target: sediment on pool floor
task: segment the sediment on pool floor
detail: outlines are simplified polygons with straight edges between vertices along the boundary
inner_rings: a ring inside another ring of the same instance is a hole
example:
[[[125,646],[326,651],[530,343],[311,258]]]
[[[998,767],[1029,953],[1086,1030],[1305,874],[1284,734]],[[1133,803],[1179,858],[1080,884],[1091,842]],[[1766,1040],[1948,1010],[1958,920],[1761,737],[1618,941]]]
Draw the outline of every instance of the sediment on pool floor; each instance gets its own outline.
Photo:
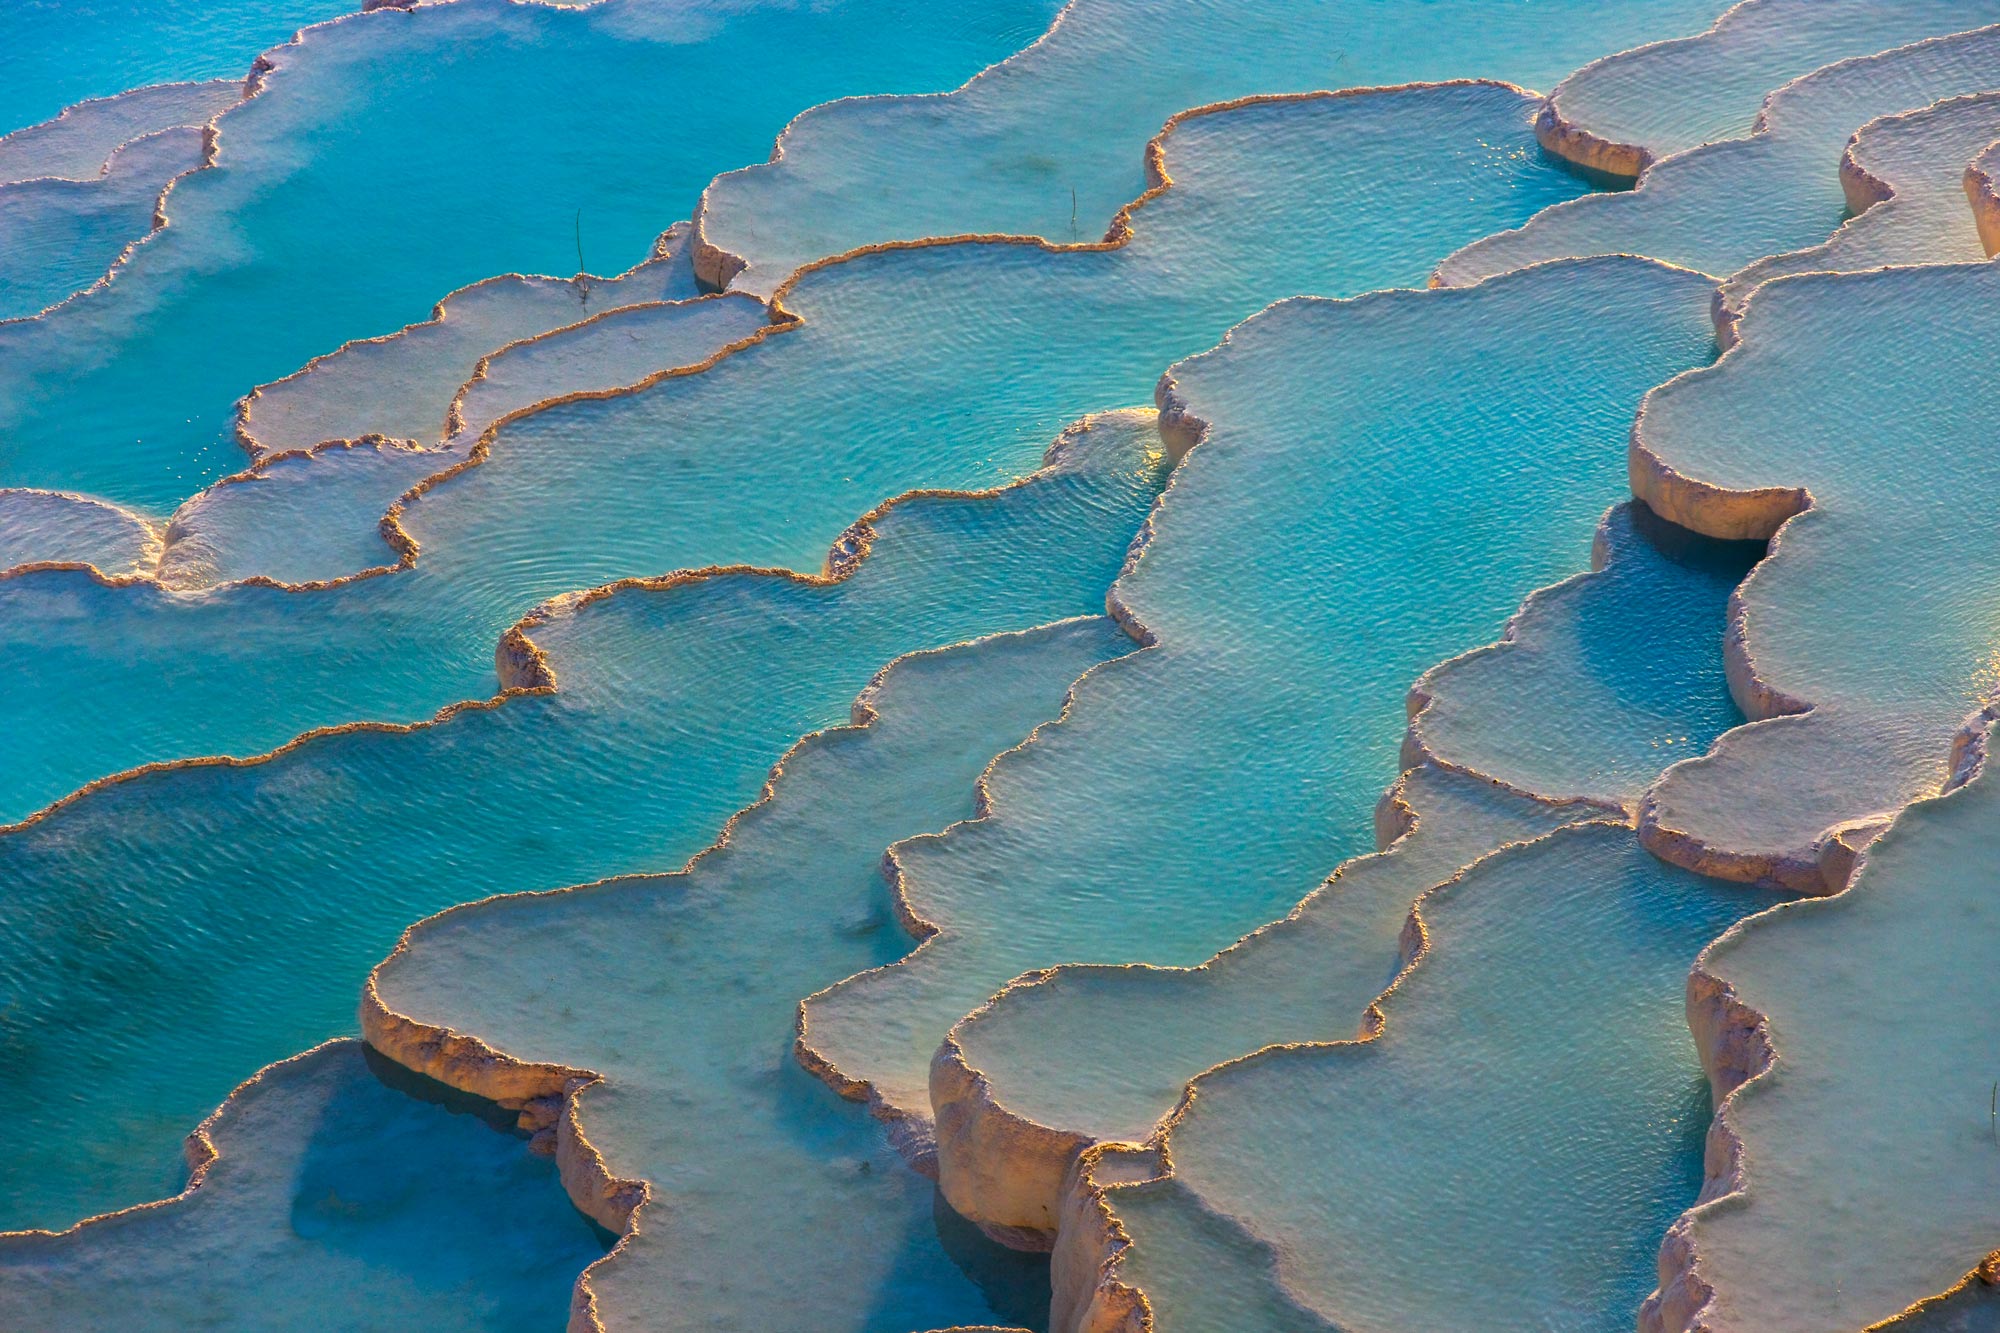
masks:
[[[2000,26],[1958,31],[1978,21],[1978,14],[1944,16],[1927,9],[1937,35],[1910,45],[1848,59],[1808,72],[1772,92],[1753,133],[1680,151],[1651,165],[1634,191],[1588,197],[1553,207],[1518,229],[1483,238],[1443,261],[1432,280],[1439,285],[1462,285],[1522,265],[1560,257],[1612,253],[1638,253],[1724,278],[1771,255],[1818,246],[1839,227],[1851,203],[1840,168],[1843,150],[1854,132],[1875,118],[1923,108],[1941,99],[1987,91],[2000,41]],[[1732,308],[1743,300],[1741,283],[1731,293]]]
[[[123,1202],[152,1190],[152,1163],[244,1070],[348,1023],[359,978],[409,920],[500,887],[549,887],[680,862],[755,792],[762,773],[796,735],[838,717],[878,665],[902,651],[1076,615],[1094,615],[1158,484],[1157,462],[1107,445],[1068,443],[1034,479],[981,497],[921,496],[886,507],[849,535],[831,579],[740,569],[634,583],[595,597],[564,599],[526,627],[554,684],[411,731],[363,727],[313,738],[261,763],[178,767],[107,785],[0,839],[12,893],[0,925],[16,944],[19,1013],[42,1016],[63,1058],[44,1067],[54,1083],[26,1114],[11,1190],[55,1221],[86,1191]],[[80,969],[41,923],[87,912],[102,925],[92,956],[145,958],[130,968]],[[141,1153],[118,1110],[146,1098],[161,1109],[152,1157]],[[74,1163],[115,1142],[121,1155],[79,1180]],[[121,893],[110,916],[105,885],[152,884],[144,900]],[[173,871],[135,876],[136,861]]]
[[[1893,269],[1867,274],[1802,275],[1769,284],[1748,303],[1737,347],[1714,368],[1689,374],[1651,394],[1633,432],[1633,483],[1649,502],[1706,531],[1775,533],[1771,555],[1737,594],[1730,644],[1737,695],[1756,722],[1722,738],[1712,753],[1671,770],[1648,797],[1641,827],[1651,847],[1674,860],[1729,876],[1825,893],[1845,883],[1857,853],[1900,808],[1949,782],[1959,727],[1991,687],[1986,681],[1992,553],[1977,525],[1952,525],[1952,558],[1936,560],[1937,514],[1983,484],[1985,453],[1967,444],[1988,432],[1983,401],[1950,388],[1985,364],[1996,333],[1986,315],[1995,274],[1979,265]],[[1803,358],[1816,366],[1810,389],[1795,373]]]
[[[1161,392],[1168,440],[1189,449],[1110,605],[1148,649],[1085,676],[1063,721],[993,766],[984,818],[891,851],[901,919],[924,941],[908,958],[806,1001],[801,1042],[815,1069],[848,1094],[868,1096],[897,1119],[928,1120],[932,1056],[952,1024],[1017,975],[1065,963],[1192,965],[1289,908],[1357,850],[1375,797],[1397,771],[1402,719],[1394,701],[1420,671],[1453,652],[1493,638],[1526,593],[1584,564],[1593,522],[1619,487],[1622,426],[1645,386],[1707,354],[1706,287],[1697,279],[1634,260],[1539,269],[1467,292],[1394,292],[1343,302],[1287,301],[1239,327],[1218,350],[1175,367]],[[1471,512],[1478,493],[1476,541],[1510,556],[1472,568],[1425,563],[1427,514]],[[1569,367],[1561,382],[1515,363],[1528,347]],[[1494,458],[1505,454],[1519,494],[1488,488]],[[1480,465],[1454,465],[1469,431],[1481,439]],[[1401,490],[1415,467],[1424,487],[1420,504]],[[1256,762],[1244,763],[1241,737],[1260,738]],[[1352,1008],[1327,1020],[1350,1032],[1359,1014]],[[1602,387],[1587,398],[1568,391],[1577,378]],[[1346,571],[1338,583],[1317,576],[1332,561]]]
[[[1679,753],[1697,752],[1734,721],[1718,647],[1724,600],[1757,552],[1676,531],[1629,502],[1607,515],[1598,536],[1595,571],[1530,595],[1500,643],[1468,653],[1426,673],[1411,698],[1418,711],[1402,758],[1418,763],[1431,745],[1460,762],[1454,770],[1424,764],[1403,775],[1376,810],[1377,843],[1387,851],[1349,863],[1282,921],[1262,928],[1196,968],[1059,966],[1013,983],[955,1028],[931,1065],[930,1103],[937,1120],[943,1185],[966,1213],[1018,1238],[1046,1237],[1056,1229],[1061,1180],[1079,1148],[1098,1141],[1148,1142],[1190,1081],[1205,1070],[1268,1044],[1339,1039],[1369,1029],[1369,1006],[1395,964],[1409,905],[1426,890],[1495,850],[1568,822],[1613,814]],[[1565,723],[1496,705],[1496,699],[1555,698],[1569,703]]]

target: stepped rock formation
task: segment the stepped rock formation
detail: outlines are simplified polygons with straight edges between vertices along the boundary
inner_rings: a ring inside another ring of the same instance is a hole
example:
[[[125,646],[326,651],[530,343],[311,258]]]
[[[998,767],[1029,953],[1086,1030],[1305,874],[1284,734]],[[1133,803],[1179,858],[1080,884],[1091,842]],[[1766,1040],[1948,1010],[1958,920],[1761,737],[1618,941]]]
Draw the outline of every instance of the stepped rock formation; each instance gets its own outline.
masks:
[[[734,1329],[807,1333],[1333,1333],[1541,1329],[1594,1333],[1979,1333],[2000,1312],[1987,757],[2000,694],[1989,379],[2000,339],[2000,0],[1351,0],[830,0],[597,0],[110,0],[0,15],[0,1078],[15,1118],[0,1202],[0,1230],[0,1328],[439,1329]]]

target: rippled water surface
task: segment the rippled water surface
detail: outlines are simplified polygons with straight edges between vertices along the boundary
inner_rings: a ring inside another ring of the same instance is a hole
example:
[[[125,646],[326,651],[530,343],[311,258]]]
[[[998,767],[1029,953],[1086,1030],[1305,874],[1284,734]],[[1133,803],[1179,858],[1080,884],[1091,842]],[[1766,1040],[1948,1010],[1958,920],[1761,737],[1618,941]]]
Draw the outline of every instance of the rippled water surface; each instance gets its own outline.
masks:
[[[1550,1330],[1737,1333],[1977,1326],[1993,1307],[1971,1269],[2000,1246],[1992,1189],[1987,731],[2000,681],[1990,375],[2000,341],[2000,0],[1235,0],[423,0],[16,0],[0,9],[0,1069],[10,1136],[0,1229],[0,1324],[11,1329],[669,1329],[815,1333]]]

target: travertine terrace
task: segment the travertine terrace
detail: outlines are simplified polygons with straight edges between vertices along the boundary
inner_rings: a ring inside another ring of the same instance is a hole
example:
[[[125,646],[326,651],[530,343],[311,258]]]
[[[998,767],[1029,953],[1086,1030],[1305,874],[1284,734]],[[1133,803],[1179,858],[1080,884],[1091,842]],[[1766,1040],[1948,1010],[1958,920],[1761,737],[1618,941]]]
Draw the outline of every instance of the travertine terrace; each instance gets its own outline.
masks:
[[[1980,1333],[2000,1310],[2000,1093],[1991,732],[2000,716],[2000,414],[2000,0],[578,0],[33,0],[0,7],[0,1086],[0,1331],[405,1333]]]

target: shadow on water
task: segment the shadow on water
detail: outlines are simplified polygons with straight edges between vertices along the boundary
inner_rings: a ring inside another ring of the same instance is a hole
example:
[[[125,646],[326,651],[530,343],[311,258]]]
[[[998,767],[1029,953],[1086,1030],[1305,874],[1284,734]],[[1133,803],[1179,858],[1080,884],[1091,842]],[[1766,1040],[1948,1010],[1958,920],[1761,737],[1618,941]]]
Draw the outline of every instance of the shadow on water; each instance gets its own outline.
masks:
[[[369,1071],[385,1086],[417,1101],[440,1107],[453,1114],[470,1116],[511,1137],[526,1139],[528,1134],[519,1128],[516,1114],[487,1099],[465,1092],[409,1069],[383,1055],[370,1045],[362,1044],[363,1058]]]
[[[328,1103],[299,1167],[292,1208],[292,1228],[301,1236],[386,1265],[407,1266],[429,1284],[466,1282],[498,1287],[525,1307],[520,1327],[553,1327],[547,1312],[565,1309],[576,1273],[616,1243],[617,1237],[571,1207],[551,1161],[527,1152],[513,1112],[410,1070],[362,1044],[362,1059],[373,1081],[355,1083]],[[991,1308],[992,1321],[1046,1333],[1051,1295],[1049,1256],[1014,1251],[989,1239],[945,1202],[941,1193],[912,1174],[911,1183],[930,1192],[937,1245]],[[876,1150],[853,1157],[862,1172],[909,1170],[879,1138],[879,1131],[856,1107],[838,1100],[787,1057],[771,1070],[784,1091],[777,1100],[789,1128],[828,1155],[849,1156],[863,1138]],[[912,1230],[909,1260],[886,1285],[893,1306],[910,1298],[906,1286],[932,1286],[936,1281],[924,1236]]]
[[[1767,554],[1767,543],[1748,540],[1721,540],[1705,536],[1664,519],[1642,503],[1633,502],[1633,529],[1662,557],[1677,564],[1711,573],[1738,583]]]
[[[1677,715],[1689,733],[1680,743],[1692,742],[1690,753],[1706,748],[1713,738],[1745,721],[1728,687],[1723,652],[1729,597],[1767,552],[1763,542],[1713,540],[1661,518],[1639,501],[1627,501],[1614,511],[1610,529],[1621,554],[1582,598],[1589,627],[1577,645],[1593,681],[1616,683],[1626,709],[1639,716]],[[1661,643],[1680,644],[1680,651],[1663,655]]]
[[[476,1299],[485,1329],[540,1330],[562,1327],[577,1273],[604,1253],[613,1238],[573,1209],[550,1158],[529,1153],[501,1108],[404,1070],[357,1043],[366,1070],[331,1085],[297,1161],[290,1205],[291,1230],[316,1248],[345,1255],[400,1289]]]
[[[1542,148],[1538,152],[1542,161],[1583,181],[1596,190],[1608,192],[1629,192],[1637,187],[1637,179],[1608,172],[1579,163]]]
[[[997,1244],[949,1206],[941,1192],[934,1193],[934,1216],[940,1241],[948,1258],[978,1287],[999,1319],[1040,1333],[1047,1333],[1051,1297],[1049,1255],[1020,1252]]]
[[[487,1099],[455,1088],[399,1064],[364,1043],[361,1049],[368,1069],[384,1086],[418,1102],[440,1108],[454,1116],[469,1117],[479,1121],[495,1132],[523,1144],[531,1136],[520,1127],[515,1113]],[[607,1251],[618,1242],[618,1236],[581,1212],[574,1215],[595,1237],[600,1248]],[[560,1190],[560,1182],[551,1174],[552,1183]]]

